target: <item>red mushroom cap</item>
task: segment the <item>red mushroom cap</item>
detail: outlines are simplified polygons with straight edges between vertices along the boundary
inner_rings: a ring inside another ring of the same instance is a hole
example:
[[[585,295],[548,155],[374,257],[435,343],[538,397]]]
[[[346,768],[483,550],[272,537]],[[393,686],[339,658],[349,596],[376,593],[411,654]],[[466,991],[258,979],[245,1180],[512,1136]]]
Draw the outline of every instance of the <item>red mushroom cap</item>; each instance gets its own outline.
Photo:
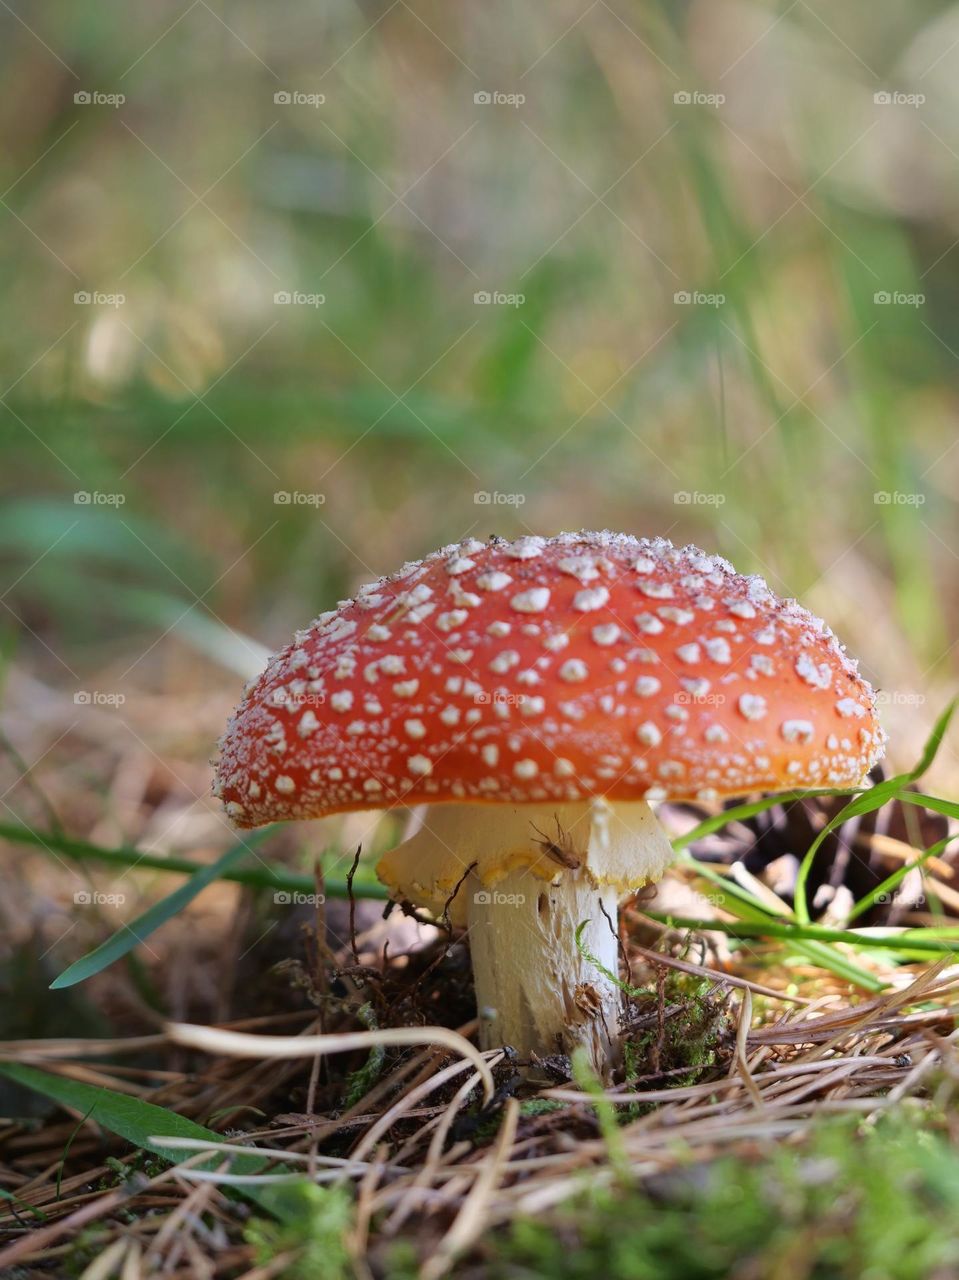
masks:
[[[651,800],[857,784],[883,751],[872,691],[826,625],[793,601],[777,599],[760,578],[738,575],[727,561],[692,548],[605,532],[457,543],[364,588],[298,634],[251,686],[222,739],[216,789],[239,826],[411,803],[570,801],[600,795],[615,800]]]

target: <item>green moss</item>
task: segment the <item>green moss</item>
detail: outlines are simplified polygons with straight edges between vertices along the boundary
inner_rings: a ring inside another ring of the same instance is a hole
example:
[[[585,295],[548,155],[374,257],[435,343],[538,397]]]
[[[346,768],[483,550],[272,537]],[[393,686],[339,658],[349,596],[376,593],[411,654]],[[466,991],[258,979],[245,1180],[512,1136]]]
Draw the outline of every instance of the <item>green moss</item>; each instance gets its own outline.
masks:
[[[824,1123],[802,1147],[771,1148],[764,1159],[749,1164],[731,1157],[662,1177],[651,1188],[587,1193],[546,1219],[518,1220],[484,1250],[484,1273],[494,1278],[546,1276],[558,1280],[704,1280],[801,1276],[805,1280],[920,1280],[959,1273],[959,1156],[939,1134],[919,1130],[908,1113],[897,1113],[871,1127],[846,1119]]]
[[[340,1187],[324,1187],[303,1181],[275,1186],[277,1221],[254,1217],[244,1230],[245,1241],[253,1247],[257,1265],[267,1267],[276,1256],[289,1252],[296,1253],[296,1260],[282,1272],[286,1280],[312,1280],[320,1275],[326,1280],[348,1280],[352,1273],[345,1237],[352,1219],[352,1199],[349,1192]]]

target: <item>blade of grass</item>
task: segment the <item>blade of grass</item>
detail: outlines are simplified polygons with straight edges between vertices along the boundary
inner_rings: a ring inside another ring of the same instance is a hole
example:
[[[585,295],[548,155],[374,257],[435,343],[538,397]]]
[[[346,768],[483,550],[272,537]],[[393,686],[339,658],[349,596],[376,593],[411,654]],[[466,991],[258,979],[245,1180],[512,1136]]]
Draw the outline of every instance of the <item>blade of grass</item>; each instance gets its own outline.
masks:
[[[849,819],[878,809],[890,800],[903,799],[910,803],[927,803],[927,807],[959,817],[959,805],[929,797],[917,799],[914,793],[907,792],[906,788],[926,772],[934,760],[959,702],[958,698],[952,700],[937,720],[917,764],[911,771],[880,783],[868,791],[857,795],[832,819],[827,823],[811,844],[801,862],[796,882],[794,900],[797,919],[806,925],[810,920],[806,891],[807,881],[817,852],[829,834]]]
[[[895,950],[900,944],[910,950],[938,954],[955,954],[959,947],[959,928],[937,928],[903,929],[881,926],[860,930],[843,930],[810,924],[795,924],[745,920],[732,922],[674,915],[647,910],[643,913],[651,918],[674,927],[704,932],[717,931],[733,936],[754,937],[767,937],[801,942],[806,941],[836,942],[861,947]]]
[[[904,864],[872,890],[860,898],[855,904],[847,918],[850,922],[861,915],[878,900],[894,890],[911,870],[924,865],[927,860],[943,852],[946,847],[956,839],[959,835],[950,835],[923,851],[917,858]]]
[[[53,1074],[22,1063],[0,1062],[0,1072],[10,1079],[83,1115],[91,1117],[104,1128],[138,1148],[175,1164],[183,1158],[183,1151],[164,1146],[156,1137],[184,1137],[221,1143],[223,1136],[171,1111],[134,1097]],[[237,1155],[230,1168],[236,1173],[257,1173],[271,1163],[267,1158],[260,1159],[247,1155]],[[273,1210],[273,1198],[267,1203],[256,1188],[248,1186],[241,1188],[242,1195]],[[210,1168],[223,1158],[221,1152],[218,1157],[211,1158]],[[272,1172],[290,1172],[275,1167]]]
[[[77,984],[95,975],[125,955],[188,905],[195,897],[227,871],[246,859],[270,833],[269,827],[253,833],[230,848],[217,860],[195,872],[185,883],[150,907],[131,923],[125,923],[109,938],[93,950],[74,962],[50,984],[51,989],[63,989]]]
[[[105,848],[72,838],[37,832],[26,826],[0,823],[0,839],[44,849],[49,853],[61,855],[80,862],[90,861],[126,867],[139,867],[191,875],[203,869],[206,864],[175,855],[166,856],[147,853],[131,848]],[[221,875],[220,879],[260,888],[270,888],[308,894],[317,892],[313,876],[267,867],[245,870],[229,870]],[[386,900],[389,896],[388,890],[378,882],[356,882],[354,886],[358,896]],[[326,877],[324,888],[327,897],[348,898],[348,888],[345,878]],[[262,830],[273,833],[280,829],[278,824]]]

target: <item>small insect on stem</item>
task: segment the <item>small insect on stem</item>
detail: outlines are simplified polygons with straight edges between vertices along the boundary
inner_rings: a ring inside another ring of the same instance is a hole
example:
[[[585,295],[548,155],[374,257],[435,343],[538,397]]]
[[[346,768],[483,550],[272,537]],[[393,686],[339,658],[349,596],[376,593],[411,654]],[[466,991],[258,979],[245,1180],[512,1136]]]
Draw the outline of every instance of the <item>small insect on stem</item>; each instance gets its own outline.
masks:
[[[565,868],[572,870],[578,870],[582,863],[581,856],[575,848],[570,833],[562,830],[558,815],[554,815],[556,826],[556,840],[551,839],[531,822],[531,826],[538,838],[533,842],[540,847],[544,854]]]

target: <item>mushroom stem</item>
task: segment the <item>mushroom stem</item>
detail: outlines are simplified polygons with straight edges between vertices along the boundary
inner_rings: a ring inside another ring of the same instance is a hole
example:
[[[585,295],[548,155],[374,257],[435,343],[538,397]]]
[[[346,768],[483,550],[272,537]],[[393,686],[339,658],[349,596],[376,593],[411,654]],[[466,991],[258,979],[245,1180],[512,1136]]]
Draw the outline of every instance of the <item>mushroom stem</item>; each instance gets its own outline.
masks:
[[[510,1044],[524,1057],[568,1052],[582,1044],[597,1074],[605,1080],[616,1060],[619,989],[602,971],[618,974],[616,926],[618,900],[631,890],[660,877],[674,855],[669,839],[645,801],[611,803],[598,798],[533,804],[443,804],[430,807],[417,834],[385,855],[376,871],[400,899],[429,904],[456,925],[467,925],[484,1048]],[[579,949],[575,931],[585,922]]]
[[[617,1060],[619,989],[576,948],[576,930],[585,921],[580,947],[612,975],[618,971],[618,941],[615,934],[618,894],[613,887],[594,888],[584,871],[563,870],[551,883],[520,869],[509,874],[493,888],[485,888],[474,874],[467,885],[467,918],[483,1049],[509,1044],[526,1060],[531,1054],[570,1053],[582,1046],[595,1073],[605,1081]]]

